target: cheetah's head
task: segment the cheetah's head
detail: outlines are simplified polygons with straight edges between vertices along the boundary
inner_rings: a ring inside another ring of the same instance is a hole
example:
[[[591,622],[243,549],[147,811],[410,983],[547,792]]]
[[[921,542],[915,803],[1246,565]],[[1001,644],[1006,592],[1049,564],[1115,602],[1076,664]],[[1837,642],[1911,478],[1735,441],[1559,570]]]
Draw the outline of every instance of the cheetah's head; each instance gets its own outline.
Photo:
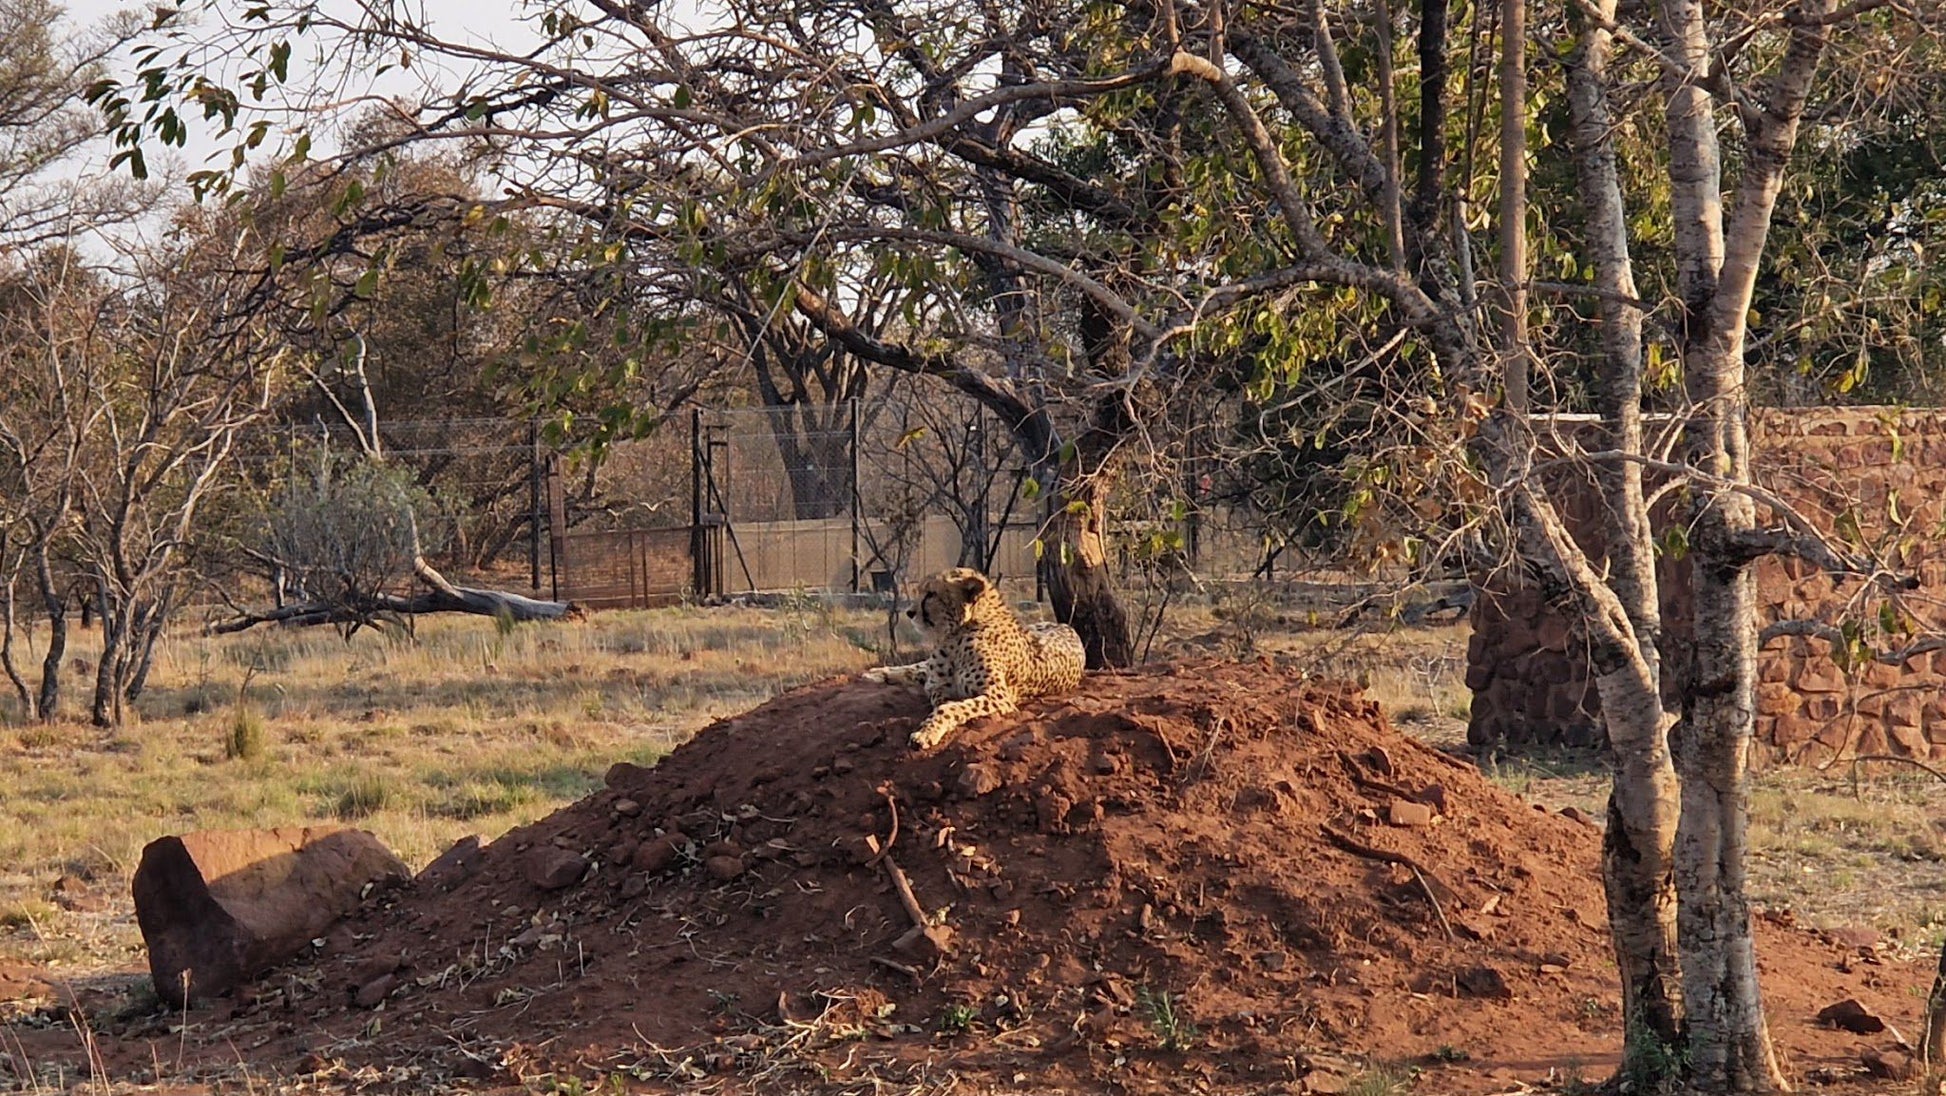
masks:
[[[908,617],[916,622],[930,638],[942,638],[972,620],[976,603],[994,589],[990,580],[977,570],[962,567],[947,570],[930,577],[921,584],[915,604],[907,612]]]

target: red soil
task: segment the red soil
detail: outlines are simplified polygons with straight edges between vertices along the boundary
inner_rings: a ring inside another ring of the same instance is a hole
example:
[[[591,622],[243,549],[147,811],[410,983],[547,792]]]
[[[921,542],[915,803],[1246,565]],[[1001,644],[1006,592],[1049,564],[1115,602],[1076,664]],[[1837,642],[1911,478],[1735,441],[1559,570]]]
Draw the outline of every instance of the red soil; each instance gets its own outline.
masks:
[[[1593,827],[1538,810],[1485,780],[1475,768],[1395,733],[1373,701],[1265,664],[1192,664],[1163,671],[1091,677],[1081,694],[973,724],[934,755],[913,757],[904,741],[925,708],[916,691],[841,680],[810,687],[707,729],[652,770],[617,765],[602,792],[487,846],[450,891],[423,880],[339,927],[315,958],[280,972],[192,1027],[188,1053],[215,1063],[247,1059],[286,1076],[317,1070],[419,1086],[455,1074],[492,1086],[555,1071],[768,1092],[859,1090],[875,1077],[901,1091],[1324,1091],[1362,1060],[1419,1067],[1418,1092],[1508,1092],[1522,1082],[1611,1073],[1622,1041]],[[1853,1079],[1862,1047],[1892,1048],[1892,1035],[1857,1037],[1816,1026],[1816,1010],[1849,995],[1914,1036],[1928,973],[1765,920],[1758,939],[1778,1047],[1800,1083]],[[943,958],[893,946],[913,925],[889,878],[893,861],[952,934]],[[109,1062],[150,1063],[146,1038],[104,1039]],[[178,1036],[156,1034],[166,1059],[178,1053]]]

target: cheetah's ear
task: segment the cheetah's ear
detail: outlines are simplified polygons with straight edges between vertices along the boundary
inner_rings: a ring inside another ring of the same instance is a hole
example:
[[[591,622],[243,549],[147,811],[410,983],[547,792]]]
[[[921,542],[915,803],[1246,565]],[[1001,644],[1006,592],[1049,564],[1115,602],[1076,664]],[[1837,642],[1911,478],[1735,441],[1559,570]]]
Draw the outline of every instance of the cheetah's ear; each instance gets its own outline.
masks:
[[[992,587],[985,575],[976,571],[972,571],[957,580],[956,585],[970,603]]]

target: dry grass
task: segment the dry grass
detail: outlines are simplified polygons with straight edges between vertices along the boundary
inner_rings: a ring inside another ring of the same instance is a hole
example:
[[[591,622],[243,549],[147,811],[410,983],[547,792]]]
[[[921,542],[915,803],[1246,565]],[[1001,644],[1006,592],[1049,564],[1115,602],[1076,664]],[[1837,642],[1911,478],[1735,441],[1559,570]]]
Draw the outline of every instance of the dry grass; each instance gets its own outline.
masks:
[[[375,831],[410,864],[421,865],[467,833],[491,837],[542,816],[591,789],[615,760],[649,764],[711,719],[748,709],[795,685],[871,665],[884,618],[833,610],[808,599],[784,610],[682,609],[599,614],[584,623],[504,629],[480,618],[427,619],[408,643],[364,632],[347,644],[328,630],[270,630],[230,637],[173,636],[162,649],[137,721],[113,734],[80,724],[0,727],[0,958],[17,957],[67,971],[140,963],[139,939],[126,898],[127,880],[148,840],[180,830],[347,821]],[[93,914],[64,910],[48,901],[52,882],[64,874],[85,881],[107,907]],[[79,643],[74,658],[93,655]]]

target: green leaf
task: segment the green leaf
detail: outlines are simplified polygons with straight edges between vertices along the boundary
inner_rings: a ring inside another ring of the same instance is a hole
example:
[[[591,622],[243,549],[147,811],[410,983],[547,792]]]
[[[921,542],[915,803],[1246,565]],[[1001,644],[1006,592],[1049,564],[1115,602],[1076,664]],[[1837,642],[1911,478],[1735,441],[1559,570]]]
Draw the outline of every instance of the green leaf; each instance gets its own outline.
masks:
[[[1686,531],[1681,525],[1673,525],[1665,531],[1657,544],[1658,553],[1672,560],[1680,560],[1687,554],[1689,547]]]
[[[358,297],[368,299],[375,295],[379,282],[380,274],[378,269],[372,268],[364,272],[357,281],[354,292]]]
[[[109,165],[111,171],[124,163],[128,164],[132,177],[138,180],[145,180],[148,176],[145,160],[142,151],[138,148],[130,148],[114,155],[111,159]]]
[[[359,180],[353,180],[347,187],[333,207],[333,215],[342,217],[356,206],[361,203],[365,195],[365,188]]]
[[[1908,631],[1902,615],[1892,603],[1888,601],[1880,604],[1879,615],[1879,625],[1882,631],[1887,634],[1902,634]]]
[[[1843,541],[1854,547],[1861,546],[1865,539],[1858,517],[1853,509],[1848,508],[1836,515],[1833,521],[1833,529]]]

